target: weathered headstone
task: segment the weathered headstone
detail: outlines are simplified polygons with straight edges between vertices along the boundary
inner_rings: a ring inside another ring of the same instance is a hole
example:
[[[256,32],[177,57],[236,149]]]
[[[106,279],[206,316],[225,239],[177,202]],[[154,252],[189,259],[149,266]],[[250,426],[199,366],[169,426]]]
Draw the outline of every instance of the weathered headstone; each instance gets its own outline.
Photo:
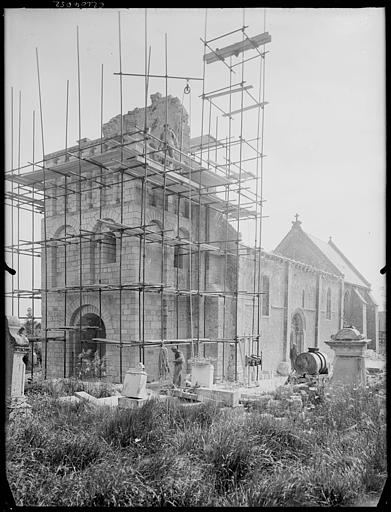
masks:
[[[325,342],[328,346],[334,350],[335,354],[333,365],[332,383],[366,385],[365,352],[367,345],[370,340],[365,338],[358,330],[353,327],[347,327],[342,329],[336,334],[331,336],[331,340]]]
[[[6,403],[10,418],[14,413],[23,411],[27,412],[30,408],[24,395],[25,375],[25,364],[22,359],[29,351],[29,342],[27,338],[21,331],[21,325],[19,319],[14,316],[6,316],[6,328],[5,332],[6,350]]]
[[[148,394],[146,389],[147,379],[147,374],[144,370],[143,366],[140,362],[138,368],[131,368],[126,371],[122,392],[121,394],[126,397],[133,398],[147,398]]]
[[[191,382],[192,387],[197,385],[203,387],[212,388],[213,385],[214,367],[210,362],[206,361],[199,361],[196,360],[192,361]]]

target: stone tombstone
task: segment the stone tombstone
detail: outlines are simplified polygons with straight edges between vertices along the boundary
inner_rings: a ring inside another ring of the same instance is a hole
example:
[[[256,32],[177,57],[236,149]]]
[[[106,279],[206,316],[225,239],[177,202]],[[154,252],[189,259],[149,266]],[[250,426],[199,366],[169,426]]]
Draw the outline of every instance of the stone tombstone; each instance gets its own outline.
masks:
[[[214,367],[209,361],[205,360],[206,361],[198,360],[192,361],[191,374],[191,385],[194,386],[198,385],[202,387],[211,388],[213,387]]]
[[[18,318],[14,316],[6,316],[6,320],[5,324],[6,328],[5,332],[6,344],[6,404],[11,413],[15,409],[24,409],[29,408],[24,395],[25,375],[25,364],[22,359],[29,351],[29,342],[26,336],[20,332],[22,327]]]
[[[282,376],[288,376],[291,370],[291,363],[286,361],[281,361],[283,362],[280,362],[277,368],[277,373]]]
[[[147,380],[147,374],[144,370],[144,365],[140,362],[136,368],[131,368],[126,371],[122,392],[123,397],[142,399],[146,399],[148,396],[146,388]]]
[[[367,345],[371,340],[365,338],[357,329],[353,327],[346,327],[337,332],[337,334],[331,336],[331,340],[325,342],[335,353],[332,378],[332,383],[366,385],[366,380],[365,353]]]

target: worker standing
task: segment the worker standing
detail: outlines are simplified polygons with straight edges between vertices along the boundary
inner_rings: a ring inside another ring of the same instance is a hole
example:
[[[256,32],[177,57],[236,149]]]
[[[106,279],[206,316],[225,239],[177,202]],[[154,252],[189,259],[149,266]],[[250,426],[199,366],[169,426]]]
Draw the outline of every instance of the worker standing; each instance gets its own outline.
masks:
[[[172,148],[176,148],[178,147],[177,140],[176,136],[173,130],[166,124],[165,125],[164,123],[162,132],[159,138],[163,141],[167,140],[166,141],[166,143],[161,145],[161,149],[163,149],[167,148],[167,152],[170,157],[173,158],[174,154],[174,149]]]

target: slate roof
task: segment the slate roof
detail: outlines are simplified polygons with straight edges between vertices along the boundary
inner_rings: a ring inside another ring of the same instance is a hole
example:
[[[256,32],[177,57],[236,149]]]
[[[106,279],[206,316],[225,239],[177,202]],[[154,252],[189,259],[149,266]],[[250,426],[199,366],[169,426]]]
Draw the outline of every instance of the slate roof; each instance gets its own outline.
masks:
[[[306,234],[310,239],[327,258],[344,276],[344,280],[349,283],[355,285],[366,287],[370,286],[369,284],[346,258],[335,247],[334,243],[329,243],[325,242],[310,234],[306,233]]]

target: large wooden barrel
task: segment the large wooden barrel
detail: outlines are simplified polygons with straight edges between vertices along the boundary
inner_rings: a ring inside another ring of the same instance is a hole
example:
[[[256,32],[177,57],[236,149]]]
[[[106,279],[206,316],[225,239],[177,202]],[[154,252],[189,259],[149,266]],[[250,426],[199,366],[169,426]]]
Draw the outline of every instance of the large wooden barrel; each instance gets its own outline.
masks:
[[[324,374],[328,373],[328,363],[329,363],[327,355],[317,350],[315,351],[312,350],[307,352],[299,354],[295,361],[295,369],[298,373],[303,374],[307,374],[311,375],[318,374]]]

